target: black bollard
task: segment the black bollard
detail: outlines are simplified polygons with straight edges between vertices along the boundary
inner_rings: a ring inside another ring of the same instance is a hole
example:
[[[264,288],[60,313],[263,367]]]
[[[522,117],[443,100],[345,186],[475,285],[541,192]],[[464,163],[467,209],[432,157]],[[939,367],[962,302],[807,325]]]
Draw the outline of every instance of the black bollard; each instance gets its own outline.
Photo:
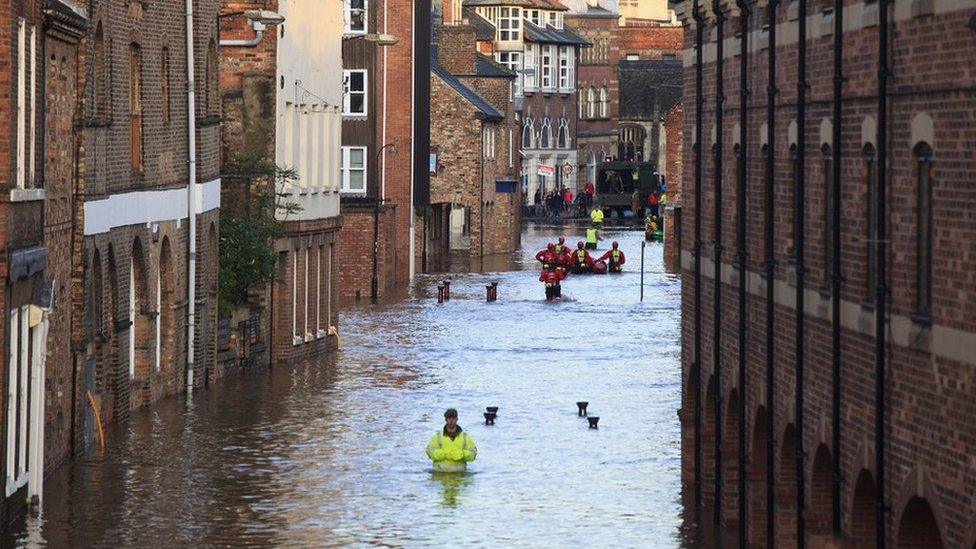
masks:
[[[588,402],[584,401],[579,401],[576,403],[578,407],[578,414],[581,418],[582,417],[587,415],[587,411]]]
[[[444,301],[445,289],[443,285],[439,285],[438,288],[438,295],[437,299],[438,303],[443,303]]]
[[[496,301],[497,299],[497,292],[498,282],[496,281],[491,283],[492,289],[492,301]]]
[[[496,416],[499,409],[499,407],[495,406],[490,406],[485,408],[489,413],[496,414]]]
[[[492,412],[486,412],[483,414],[485,418],[485,425],[494,425],[496,416],[496,414]]]
[[[485,286],[486,290],[486,301],[488,302],[492,302],[492,287],[491,285],[487,285]]]
[[[445,280],[443,281],[444,293],[444,300],[449,302],[450,298],[450,284],[451,284],[450,280]]]
[[[588,417],[587,417],[589,424],[589,428],[594,429],[598,429],[597,425],[600,418],[597,416],[590,416]]]

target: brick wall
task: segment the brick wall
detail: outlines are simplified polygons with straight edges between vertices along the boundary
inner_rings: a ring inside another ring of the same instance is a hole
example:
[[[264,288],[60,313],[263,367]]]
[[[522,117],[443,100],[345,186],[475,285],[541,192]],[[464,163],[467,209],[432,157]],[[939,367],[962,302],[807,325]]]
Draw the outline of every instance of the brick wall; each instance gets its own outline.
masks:
[[[807,484],[808,541],[830,539],[821,519],[827,506],[840,505],[843,535],[851,542],[870,546],[874,488],[874,312],[867,289],[867,168],[866,145],[877,146],[873,125],[876,114],[877,27],[870,17],[848,21],[845,35],[841,157],[841,208],[840,447],[833,445],[833,373],[831,304],[824,255],[825,162],[820,146],[833,145],[831,134],[833,38],[814,7],[807,50],[810,82],[805,137],[806,282],[808,290],[804,323],[804,479],[789,479],[789,445],[795,443],[795,312],[792,299],[796,271],[793,261],[793,182],[789,146],[795,142],[797,44],[779,47],[774,152],[775,218],[767,222],[763,213],[764,167],[760,127],[766,122],[766,50],[750,55],[750,109],[748,118],[747,269],[754,275],[754,293],[747,298],[747,391],[737,386],[738,286],[728,273],[722,287],[719,366],[713,364],[715,326],[712,264],[715,223],[713,140],[716,63],[706,57],[701,210],[703,250],[701,358],[703,393],[718,370],[723,382],[709,394],[728,403],[733,392],[746,398],[746,433],[762,433],[758,418],[767,410],[773,414],[779,493],[776,522],[780,545],[795,535],[793,481]],[[976,335],[972,301],[974,258],[957,252],[976,236],[976,223],[962,212],[976,208],[976,198],[967,186],[976,173],[976,163],[965,147],[972,142],[976,96],[972,91],[973,75],[964,66],[976,36],[966,25],[971,10],[947,11],[912,15],[907,4],[893,9],[891,52],[894,74],[889,97],[890,330],[888,336],[885,470],[888,542],[918,546],[918,539],[937,531],[944,546],[971,547],[976,512],[968,486],[976,485],[969,457],[976,451],[974,426],[961,419],[975,413],[976,367],[970,347]],[[684,444],[683,476],[690,489],[693,464],[688,434],[695,402],[690,376],[694,355],[695,277],[690,265],[694,242],[694,148],[685,146],[682,195],[683,307]],[[931,145],[933,185],[933,307],[928,319],[916,315],[916,253],[918,164],[913,151],[919,141]],[[722,260],[728,270],[735,258],[736,161],[733,152],[738,136],[739,58],[732,54],[725,59],[724,80]],[[775,402],[765,402],[765,305],[762,297],[763,229],[768,222],[774,224],[777,296],[774,317]],[[828,484],[834,476],[818,470],[817,462],[841,454],[841,499],[834,503]],[[696,114],[693,101],[684,104],[684,138],[691,140]],[[695,97],[695,66],[685,67],[685,98]],[[796,30],[787,5],[776,16],[787,33]],[[702,428],[703,448],[714,444],[715,433]],[[751,459],[757,453],[758,436],[745,442]],[[704,494],[713,493],[715,483],[706,468]],[[686,26],[685,48],[693,46],[693,26]],[[735,37],[737,24],[726,24],[726,38]],[[706,30],[706,40],[713,40],[714,18]],[[723,490],[731,494],[736,487],[723,482]],[[762,23],[753,19],[750,28],[756,32]],[[723,514],[734,521],[733,506]],[[706,417],[714,404],[705,401]]]
[[[337,263],[339,267],[339,295],[344,300],[370,300],[373,263],[374,207],[369,204],[352,205],[347,203],[343,207],[343,226],[340,232],[340,242]],[[397,227],[396,218],[403,213],[395,207],[389,204],[381,206],[377,225],[378,245],[377,262],[378,298],[383,298],[389,295],[395,285],[396,256],[408,254],[406,235],[401,236],[394,233]]]

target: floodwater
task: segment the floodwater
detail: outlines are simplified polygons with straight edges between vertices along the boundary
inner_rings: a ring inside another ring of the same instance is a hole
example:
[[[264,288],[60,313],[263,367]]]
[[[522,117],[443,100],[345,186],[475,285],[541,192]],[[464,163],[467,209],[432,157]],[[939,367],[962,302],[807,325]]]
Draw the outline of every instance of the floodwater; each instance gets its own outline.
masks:
[[[493,272],[420,276],[409,296],[376,306],[348,306],[341,314],[342,351],[329,360],[292,367],[258,368],[206,391],[135,414],[128,424],[111,432],[104,456],[97,451],[60,468],[46,481],[43,513],[20,522],[2,541],[57,546],[374,546],[607,546],[675,547],[701,544],[695,529],[686,523],[681,502],[678,409],[680,405],[679,280],[663,272],[661,244],[647,243],[643,302],[639,301],[642,232],[607,229],[601,249],[617,238],[628,257],[625,274],[571,277],[563,283],[563,301],[546,303],[532,255],[562,232],[575,246],[581,227],[527,225],[521,252],[485,265]],[[459,409],[461,426],[476,440],[480,453],[465,475],[434,476],[424,452],[426,441],[442,424],[442,411],[449,406]],[[451,301],[438,305],[436,283],[449,275],[453,279]],[[589,429],[574,403],[588,400],[590,414],[600,416],[598,431]],[[487,405],[500,407],[495,426],[485,426],[481,415]],[[498,301],[486,304],[484,285],[498,280]]]

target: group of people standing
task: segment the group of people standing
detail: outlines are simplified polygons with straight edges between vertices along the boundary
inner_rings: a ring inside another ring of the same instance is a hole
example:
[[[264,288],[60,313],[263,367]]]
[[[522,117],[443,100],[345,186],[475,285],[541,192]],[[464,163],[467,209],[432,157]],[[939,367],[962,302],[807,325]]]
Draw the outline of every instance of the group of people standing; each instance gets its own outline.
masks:
[[[606,272],[617,273],[621,272],[626,258],[617,241],[612,241],[612,248],[596,259],[587,252],[587,244],[580,240],[575,251],[565,244],[565,237],[559,237],[558,243],[549,243],[546,249],[538,252],[535,257],[542,265],[542,271],[539,278],[540,282],[544,283],[547,302],[561,297],[561,282],[570,274],[596,273],[601,274]],[[587,241],[591,236],[591,231],[594,238],[593,249],[598,238],[598,229],[591,227],[587,232]]]

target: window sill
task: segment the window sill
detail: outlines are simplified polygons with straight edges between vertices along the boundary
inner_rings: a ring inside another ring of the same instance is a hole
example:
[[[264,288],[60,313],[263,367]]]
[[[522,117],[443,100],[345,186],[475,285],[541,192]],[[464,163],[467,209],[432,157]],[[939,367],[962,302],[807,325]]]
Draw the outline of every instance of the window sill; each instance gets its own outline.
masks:
[[[302,344],[304,339],[300,336],[294,336],[293,334],[293,343],[292,341],[293,346],[297,346]]]
[[[926,315],[916,314],[911,314],[910,318],[913,324],[922,327],[929,328],[932,324],[932,320],[930,316]]]
[[[216,115],[205,115],[207,116],[197,117],[196,122],[198,127],[206,127],[218,125],[220,124],[221,120],[220,116]]]
[[[45,190],[41,188],[28,189],[16,188],[10,190],[10,202],[22,202],[41,201],[45,199]]]
[[[368,120],[368,114],[343,113],[341,118],[345,121],[349,120],[350,121],[364,121]]]

